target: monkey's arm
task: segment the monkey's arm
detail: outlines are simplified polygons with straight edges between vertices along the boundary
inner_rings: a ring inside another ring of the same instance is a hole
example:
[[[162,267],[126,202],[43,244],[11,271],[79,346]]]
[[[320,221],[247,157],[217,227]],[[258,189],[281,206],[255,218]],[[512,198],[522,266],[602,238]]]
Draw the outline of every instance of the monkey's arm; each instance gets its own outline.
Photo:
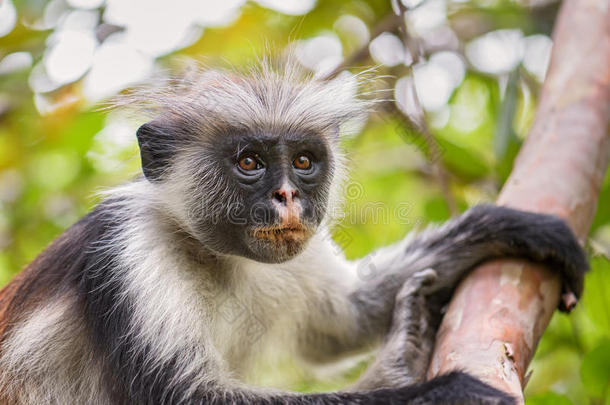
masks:
[[[377,251],[356,263],[358,280],[352,291],[346,293],[345,301],[350,309],[344,312],[353,314],[351,326],[344,318],[341,322],[329,320],[326,324],[338,325],[336,333],[328,333],[328,327],[323,332],[313,324],[309,336],[309,354],[316,359],[328,358],[345,350],[352,350],[377,338],[385,337],[385,343],[377,363],[360,386],[372,386],[384,379],[379,376],[395,372],[386,368],[388,363],[402,369],[406,382],[418,381],[424,375],[433,339],[441,317],[441,309],[448,301],[459,280],[478,263],[497,257],[520,257],[547,264],[561,273],[565,288],[580,296],[583,286],[583,276],[588,266],[584,252],[574,235],[561,219],[546,215],[536,214],[490,205],[481,205],[471,209],[459,217],[438,228],[431,228],[414,237],[410,237],[392,246]],[[437,276],[425,282],[408,282],[416,275],[427,269],[433,269]],[[409,332],[408,328],[417,328],[417,333]],[[349,334],[342,328],[346,326],[351,330]]]
[[[459,217],[438,228],[433,228],[388,248],[380,250],[359,263],[359,273],[371,276],[362,279],[350,299],[361,309],[362,321],[371,323],[371,329],[380,330],[379,325],[387,324],[396,292],[410,276],[428,268],[434,269],[438,275],[436,282],[426,291],[427,295],[434,294],[440,305],[444,305],[451,295],[459,280],[478,263],[499,257],[519,257],[546,264],[561,273],[565,290],[570,290],[578,297],[582,294],[584,274],[588,268],[587,257],[577,239],[564,221],[557,217],[531,213],[493,205],[480,205],[474,207]],[[375,306],[366,304],[375,301]]]

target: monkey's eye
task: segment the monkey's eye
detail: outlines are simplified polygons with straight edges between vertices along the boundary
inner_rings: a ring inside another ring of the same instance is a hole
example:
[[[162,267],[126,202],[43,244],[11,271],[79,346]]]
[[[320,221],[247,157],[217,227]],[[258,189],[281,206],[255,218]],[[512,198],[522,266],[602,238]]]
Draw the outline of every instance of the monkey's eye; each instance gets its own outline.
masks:
[[[240,159],[238,163],[240,168],[244,171],[252,171],[261,169],[263,166],[258,159],[256,155],[246,155]]]
[[[303,170],[308,170],[311,168],[312,162],[311,164],[311,160],[306,154],[302,154],[298,156],[293,160],[293,165],[296,169]]]

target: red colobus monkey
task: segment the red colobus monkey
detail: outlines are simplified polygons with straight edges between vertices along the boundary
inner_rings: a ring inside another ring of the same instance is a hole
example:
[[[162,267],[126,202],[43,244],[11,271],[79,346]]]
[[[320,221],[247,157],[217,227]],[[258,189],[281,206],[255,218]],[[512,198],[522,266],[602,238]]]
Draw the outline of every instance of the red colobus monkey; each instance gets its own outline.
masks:
[[[144,176],[115,190],[91,212],[62,234],[0,293],[0,403],[7,404],[425,404],[513,404],[513,398],[460,371],[423,381],[442,310],[459,280],[476,264],[494,257],[517,256],[545,263],[562,273],[565,288],[581,295],[587,262],[583,250],[567,226],[558,218],[488,205],[474,207],[458,218],[410,237],[359,261],[346,261],[326,235],[328,208],[339,194],[345,166],[339,142],[344,123],[365,113],[370,104],[355,95],[357,82],[341,78],[324,82],[302,75],[289,66],[265,66],[254,73],[208,71],[196,73],[161,88],[134,93],[121,103],[143,106],[153,117],[137,131]],[[354,387],[335,393],[302,394],[255,387],[247,384],[257,360],[273,351],[295,359],[322,364],[369,348],[381,341],[378,356]],[[247,313],[240,322],[222,309],[233,302]]]

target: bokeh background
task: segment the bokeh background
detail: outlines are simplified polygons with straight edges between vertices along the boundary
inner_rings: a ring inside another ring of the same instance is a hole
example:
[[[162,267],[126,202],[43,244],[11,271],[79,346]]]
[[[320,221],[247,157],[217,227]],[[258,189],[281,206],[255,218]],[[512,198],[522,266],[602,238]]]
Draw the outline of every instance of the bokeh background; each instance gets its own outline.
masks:
[[[209,64],[244,66],[269,50],[292,49],[299,62],[318,76],[356,74],[372,67],[381,79],[369,83],[367,91],[387,100],[364,122],[355,123],[358,133],[344,140],[353,173],[343,209],[346,214],[336,227],[334,236],[350,258],[359,257],[428,223],[443,220],[480,201],[493,201],[512,168],[513,161],[532,121],[553,44],[550,35],[560,2],[549,0],[402,0],[407,30],[402,32],[396,25],[390,0],[48,0],[0,0],[0,288],[48,244],[100,200],[97,192],[135,177],[140,169],[135,134],[139,118],[98,109],[101,102],[135,84],[186,65],[191,57]],[[543,338],[531,367],[533,373],[526,389],[527,404],[610,404],[610,176],[606,176],[588,245],[593,266],[582,303],[571,316],[556,313]],[[321,378],[287,367],[280,372],[291,376],[288,388],[303,390],[333,389],[355,377],[365,366],[361,364],[340,379]]]

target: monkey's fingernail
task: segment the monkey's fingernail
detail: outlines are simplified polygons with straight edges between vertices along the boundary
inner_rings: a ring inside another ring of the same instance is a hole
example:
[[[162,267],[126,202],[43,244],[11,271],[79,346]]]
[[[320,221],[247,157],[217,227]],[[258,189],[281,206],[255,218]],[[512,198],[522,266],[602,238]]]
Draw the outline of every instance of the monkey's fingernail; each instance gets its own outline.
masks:
[[[573,310],[576,305],[578,301],[578,300],[573,292],[569,291],[570,292],[563,293],[561,298],[564,306],[565,307],[567,311],[569,311]]]

